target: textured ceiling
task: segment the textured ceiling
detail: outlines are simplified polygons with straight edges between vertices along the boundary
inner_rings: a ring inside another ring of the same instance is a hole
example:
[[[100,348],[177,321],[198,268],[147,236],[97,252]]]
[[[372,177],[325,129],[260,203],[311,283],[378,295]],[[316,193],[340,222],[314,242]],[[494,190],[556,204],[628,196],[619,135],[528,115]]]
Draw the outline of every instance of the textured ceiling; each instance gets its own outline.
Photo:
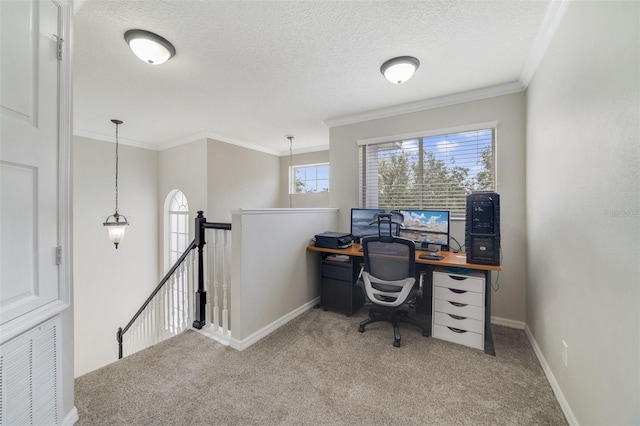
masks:
[[[120,128],[121,141],[160,149],[206,136],[278,154],[288,153],[289,143],[284,134],[295,134],[294,150],[299,152],[329,145],[329,123],[360,115],[468,91],[521,82],[533,51],[545,28],[545,17],[552,1],[324,1],[85,0],[76,2],[74,21],[74,134],[112,140],[115,130],[109,119],[118,118],[125,122]],[[136,28],[152,31],[170,40],[178,50],[176,56],[162,66],[147,65],[135,57],[124,41],[123,32]],[[404,55],[416,56],[422,63],[414,77],[403,85],[392,85],[379,72],[380,65],[389,58]]]

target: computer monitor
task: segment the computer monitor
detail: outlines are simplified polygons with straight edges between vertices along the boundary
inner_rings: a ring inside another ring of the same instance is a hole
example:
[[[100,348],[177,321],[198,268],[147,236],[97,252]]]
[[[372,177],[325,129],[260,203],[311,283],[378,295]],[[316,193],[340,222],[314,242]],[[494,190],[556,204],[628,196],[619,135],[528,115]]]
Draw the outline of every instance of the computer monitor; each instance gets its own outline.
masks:
[[[429,244],[435,244],[441,246],[440,250],[449,251],[450,219],[450,211],[444,210],[430,210],[422,209],[402,210],[399,211],[404,215],[404,225],[400,230],[400,236],[415,241],[417,249],[424,248]]]
[[[355,242],[359,242],[363,237],[370,236],[376,236],[379,234],[378,223],[378,215],[381,213],[391,213],[399,216],[397,211],[394,212],[380,209],[351,208],[351,233],[354,238]],[[393,235],[399,235],[399,224],[394,221],[393,228]],[[388,232],[388,229],[384,228],[382,232]],[[396,216],[391,219],[397,221]]]

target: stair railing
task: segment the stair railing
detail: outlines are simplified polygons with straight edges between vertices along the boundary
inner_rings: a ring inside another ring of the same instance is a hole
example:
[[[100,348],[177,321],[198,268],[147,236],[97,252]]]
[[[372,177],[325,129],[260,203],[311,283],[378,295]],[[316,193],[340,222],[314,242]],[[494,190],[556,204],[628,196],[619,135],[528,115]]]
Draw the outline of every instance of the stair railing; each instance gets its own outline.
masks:
[[[129,332],[127,354],[133,353],[157,343],[183,331],[191,324],[195,328],[200,329],[206,325],[206,315],[207,293],[205,287],[205,271],[204,250],[206,243],[205,229],[211,229],[231,231],[231,224],[225,223],[207,223],[202,211],[199,211],[195,220],[196,236],[181,256],[165,275],[125,327],[118,328],[116,336],[118,344],[118,359],[123,358],[125,333]],[[196,257],[198,263],[196,277],[195,268]],[[227,231],[224,240],[226,245],[227,237]],[[226,298],[223,305],[226,309]]]

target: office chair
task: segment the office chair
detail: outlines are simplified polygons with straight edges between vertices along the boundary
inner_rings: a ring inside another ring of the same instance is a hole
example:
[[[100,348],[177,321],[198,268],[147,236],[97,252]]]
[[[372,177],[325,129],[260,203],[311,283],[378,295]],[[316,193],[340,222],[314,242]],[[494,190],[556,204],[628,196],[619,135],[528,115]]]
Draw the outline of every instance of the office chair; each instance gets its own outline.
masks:
[[[384,321],[392,324],[394,332],[394,347],[400,347],[401,338],[398,323],[406,323],[414,325],[422,329],[423,336],[428,336],[428,332],[418,321],[409,317],[407,311],[399,309],[402,305],[414,298],[417,293],[415,282],[415,245],[413,241],[403,238],[391,235],[391,218],[380,214],[379,221],[379,235],[362,238],[362,243],[365,266],[362,275],[366,294],[371,303],[380,306],[369,309],[369,318],[360,323],[358,331],[364,333],[366,325],[376,322]],[[385,224],[389,226],[389,234],[383,235],[382,228]]]

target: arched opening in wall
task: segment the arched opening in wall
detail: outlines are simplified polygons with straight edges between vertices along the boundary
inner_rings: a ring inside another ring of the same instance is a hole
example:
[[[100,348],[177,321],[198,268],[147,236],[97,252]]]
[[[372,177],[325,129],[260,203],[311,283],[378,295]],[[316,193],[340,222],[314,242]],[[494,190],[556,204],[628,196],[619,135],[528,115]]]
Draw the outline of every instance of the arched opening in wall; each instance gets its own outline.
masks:
[[[175,189],[170,192],[167,197],[165,203],[165,271],[169,270],[181,256],[189,243],[189,211],[187,199],[182,191]]]
[[[182,191],[174,188],[168,195],[165,201],[165,271],[169,270],[178,260],[189,245],[189,210],[187,198]],[[173,333],[179,331],[181,326],[187,323],[187,297],[184,285],[185,280],[173,279],[168,284],[163,303],[165,315],[164,322],[165,329]]]

